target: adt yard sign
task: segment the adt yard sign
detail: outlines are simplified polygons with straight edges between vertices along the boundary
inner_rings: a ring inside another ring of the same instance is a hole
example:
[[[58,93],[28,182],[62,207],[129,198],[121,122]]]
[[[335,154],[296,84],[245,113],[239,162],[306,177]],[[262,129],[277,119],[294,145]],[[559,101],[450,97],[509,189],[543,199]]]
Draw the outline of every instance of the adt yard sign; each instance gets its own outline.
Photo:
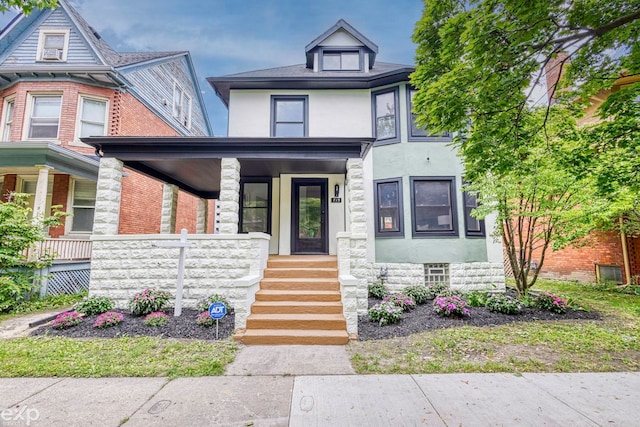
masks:
[[[227,310],[225,305],[221,302],[213,302],[209,307],[209,314],[213,319],[217,320],[222,318],[227,314]]]

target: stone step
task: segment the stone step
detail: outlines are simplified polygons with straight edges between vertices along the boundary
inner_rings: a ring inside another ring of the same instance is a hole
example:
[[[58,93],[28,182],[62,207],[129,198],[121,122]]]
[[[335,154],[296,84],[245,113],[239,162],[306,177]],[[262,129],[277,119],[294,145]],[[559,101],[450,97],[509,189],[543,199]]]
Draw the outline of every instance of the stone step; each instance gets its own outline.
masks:
[[[288,267],[278,268],[267,267],[264,271],[264,278],[323,278],[338,279],[338,268],[325,268],[327,267],[317,268],[316,267],[310,268]]]
[[[338,279],[318,278],[263,278],[260,283],[260,288],[266,290],[312,290],[339,291],[340,287]]]
[[[255,301],[252,306],[251,312],[255,314],[341,314],[343,311],[343,307],[340,301],[259,301]]]
[[[346,320],[342,314],[250,314],[247,319],[246,329],[249,331],[253,329],[298,329],[311,330],[315,329],[330,330],[342,330],[346,331]]]
[[[346,330],[311,330],[289,329],[253,329],[234,335],[234,339],[239,340],[245,344],[250,345],[345,345],[349,342],[349,337]]]
[[[303,256],[270,256],[267,263],[267,268],[337,268],[337,256],[321,255],[310,255],[306,256],[302,255]]]
[[[341,295],[339,291],[335,290],[326,291],[324,290],[283,290],[261,289],[256,294],[256,301],[286,301],[290,302],[301,301],[306,301],[310,302],[315,301],[341,301]]]

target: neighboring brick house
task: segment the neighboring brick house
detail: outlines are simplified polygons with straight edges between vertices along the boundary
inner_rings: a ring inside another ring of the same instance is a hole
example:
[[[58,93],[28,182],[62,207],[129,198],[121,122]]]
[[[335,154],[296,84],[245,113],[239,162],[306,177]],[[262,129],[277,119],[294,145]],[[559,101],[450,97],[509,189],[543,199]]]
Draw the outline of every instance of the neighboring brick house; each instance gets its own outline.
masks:
[[[48,230],[51,238],[86,239],[92,231],[99,160],[94,148],[82,143],[79,138],[90,136],[210,136],[212,132],[189,52],[115,52],[66,0],[59,0],[57,9],[36,10],[28,16],[18,15],[0,34],[0,188],[3,201],[13,192],[30,193],[34,214],[47,213],[53,204],[72,214],[61,226]],[[119,228],[121,234],[172,232],[185,228],[192,232],[212,231],[213,207],[211,203],[131,169],[126,169],[122,179],[123,186]]]

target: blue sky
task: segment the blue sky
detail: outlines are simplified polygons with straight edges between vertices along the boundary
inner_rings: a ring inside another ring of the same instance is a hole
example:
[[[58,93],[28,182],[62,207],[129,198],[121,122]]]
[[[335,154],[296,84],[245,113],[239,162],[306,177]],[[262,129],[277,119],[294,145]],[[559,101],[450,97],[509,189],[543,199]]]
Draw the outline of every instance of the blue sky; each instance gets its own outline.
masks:
[[[204,78],[260,69],[304,63],[304,46],[343,18],[380,47],[377,60],[404,64],[414,64],[415,46],[410,39],[416,22],[420,19],[423,6],[422,0],[397,0],[393,2],[377,0],[248,0],[240,1],[220,0],[70,0],[72,4],[116,51],[162,51],[187,50],[191,53],[215,135],[226,136],[227,118],[225,108]],[[13,14],[0,15],[0,26],[4,27]]]

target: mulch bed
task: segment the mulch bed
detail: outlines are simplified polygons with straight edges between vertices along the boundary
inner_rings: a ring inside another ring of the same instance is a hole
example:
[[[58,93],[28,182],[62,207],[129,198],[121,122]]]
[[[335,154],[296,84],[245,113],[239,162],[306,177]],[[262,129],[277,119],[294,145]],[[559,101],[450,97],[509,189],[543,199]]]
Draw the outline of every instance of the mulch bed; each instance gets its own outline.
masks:
[[[66,329],[55,329],[50,324],[44,325],[32,332],[33,335],[61,336],[75,338],[110,338],[127,336],[131,337],[140,336],[155,336],[163,338],[210,340],[216,340],[216,326],[208,327],[201,326],[196,324],[196,318],[199,312],[191,309],[183,309],[180,317],[174,317],[172,309],[165,311],[168,316],[168,323],[163,326],[148,326],[144,324],[144,316],[137,317],[131,315],[128,311],[114,310],[123,314],[124,318],[122,322],[115,326],[104,328],[94,328],[93,324],[98,316],[86,316],[83,322],[76,326]],[[218,322],[218,339],[224,339],[232,335],[235,327],[235,317],[233,313],[229,313]]]

